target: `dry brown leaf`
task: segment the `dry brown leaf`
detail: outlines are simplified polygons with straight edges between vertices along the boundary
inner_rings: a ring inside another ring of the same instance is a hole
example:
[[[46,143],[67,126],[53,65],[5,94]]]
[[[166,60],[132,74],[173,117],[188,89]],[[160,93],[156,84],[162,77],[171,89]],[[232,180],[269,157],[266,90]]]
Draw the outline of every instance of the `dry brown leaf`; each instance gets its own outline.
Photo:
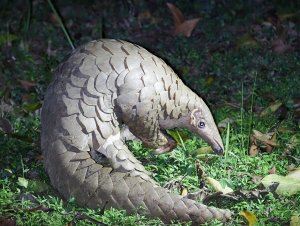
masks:
[[[300,123],[300,98],[298,97],[299,98],[295,98],[293,101],[293,107],[295,111],[295,117],[294,115],[295,120],[299,125]]]
[[[181,34],[180,33],[186,36],[186,37],[190,37],[192,32],[196,26],[200,19],[201,18],[196,18],[194,19],[188,20],[184,22],[180,25],[176,27],[175,26],[175,31],[177,34]]]
[[[183,14],[182,13],[176,6],[171,3],[167,3],[169,2],[166,3],[168,7],[172,14],[175,25],[175,27],[179,26],[181,24],[185,21],[184,18]]]
[[[222,192],[224,194],[232,193],[234,191],[231,188],[226,185],[225,187],[222,187],[221,183],[213,178],[209,177],[206,177],[206,182],[212,186],[216,192]]]
[[[200,162],[198,161],[195,162],[197,177],[198,177],[198,181],[201,181],[204,176],[205,178],[205,173],[202,167]]]
[[[256,144],[252,144],[249,149],[249,155],[253,157],[257,155],[258,153],[258,148]]]
[[[253,134],[254,138],[255,138],[260,141],[264,143],[265,144],[273,146],[277,146],[277,143],[276,142],[272,140],[272,138],[274,134],[264,134],[257,130],[253,129]],[[275,138],[276,140],[276,137]]]
[[[138,15],[138,20],[141,21],[150,20],[152,16],[150,11],[148,10],[147,10],[140,12]]]
[[[295,133],[295,131],[289,128],[283,127],[279,127],[278,130],[278,132],[291,133]]]
[[[29,89],[35,86],[36,86],[36,82],[28,80],[18,80],[18,81],[22,86],[23,87],[28,90]]]
[[[267,143],[265,150],[267,153],[271,154],[273,152],[274,146],[268,145]]]
[[[3,226],[15,226],[16,224],[16,220],[13,218],[2,218],[1,216],[0,221],[0,225]]]
[[[48,19],[52,24],[59,25],[59,22],[57,17],[54,13],[50,13],[48,16]]]
[[[171,3],[167,3],[167,5],[172,14],[174,23],[175,25],[175,33],[178,34],[182,34],[187,37],[190,37],[192,32],[197,24],[199,22],[200,18],[196,18],[188,20],[185,20],[183,15],[181,11],[174,5]]]
[[[273,93],[267,92],[263,94],[262,93],[262,97],[264,97],[267,101],[272,103],[273,102],[277,101],[277,99],[274,95]]]
[[[13,129],[10,123],[7,119],[0,117],[0,131],[1,129],[4,133],[9,134],[11,134],[13,131]]]
[[[265,151],[270,154],[270,152],[271,154],[274,148],[274,146],[269,144],[266,144],[266,148]],[[270,143],[270,141],[276,143],[276,133],[274,133],[269,141]]]
[[[285,44],[283,40],[280,38],[277,39],[272,42],[272,48],[273,52],[281,54],[279,53],[283,53],[287,51],[292,50],[292,47],[289,45]]]
[[[259,184],[260,184],[263,177],[264,176],[252,176],[252,182],[253,182],[258,185]]]
[[[154,24],[158,23],[161,19],[162,18],[154,17],[149,10],[145,10],[145,11],[140,12],[137,17],[139,25],[142,26],[142,24],[148,23],[153,24]]]
[[[293,101],[293,106],[297,111],[297,108],[300,112],[300,98],[295,98]]]
[[[269,170],[269,174],[276,174],[276,167],[274,166]]]
[[[276,111],[282,106],[282,102],[278,100],[277,100],[274,102],[266,108],[260,113],[260,117],[263,117],[270,114],[271,113],[272,113]]]

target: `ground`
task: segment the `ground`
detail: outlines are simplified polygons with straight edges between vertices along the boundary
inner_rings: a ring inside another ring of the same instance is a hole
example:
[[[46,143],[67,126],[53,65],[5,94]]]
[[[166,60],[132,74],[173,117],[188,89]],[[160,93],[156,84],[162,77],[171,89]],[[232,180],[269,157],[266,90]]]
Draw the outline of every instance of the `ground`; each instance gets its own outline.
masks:
[[[87,225],[104,223],[110,225],[161,225],[161,221],[138,215],[128,215],[124,212],[113,209],[104,211],[79,208],[74,199],[62,200],[51,186],[43,165],[43,157],[39,145],[40,125],[39,115],[46,89],[58,64],[72,51],[72,45],[78,46],[91,40],[102,38],[122,39],[141,45],[167,62],[188,85],[207,101],[219,126],[226,150],[224,158],[214,155],[206,148],[207,144],[187,130],[169,131],[178,141],[178,146],[172,153],[156,156],[136,141],[128,144],[133,152],[143,163],[161,185],[169,184],[174,191],[184,194],[205,190],[208,194],[202,202],[221,208],[228,208],[236,213],[229,225],[248,224],[244,214],[250,222],[255,216],[259,225],[286,225],[299,220],[300,208],[299,188],[300,138],[300,3],[296,1],[263,0],[245,1],[180,0],[171,2],[173,7],[164,0],[80,1],[43,1],[39,0],[5,1],[0,2],[0,153],[0,225]],[[229,186],[234,192],[227,195],[216,195],[214,183],[208,178],[213,178],[222,184],[221,190]],[[268,187],[267,175],[282,175],[279,184],[281,191]],[[296,180],[292,185],[290,177],[284,177],[293,172]],[[198,18],[197,22],[192,26],[186,21]],[[173,185],[172,181],[176,181],[180,189]],[[184,16],[177,12],[173,6],[178,8]],[[219,225],[216,221],[207,225]],[[183,29],[178,22],[185,23]],[[69,33],[69,40],[64,30]],[[58,18],[63,20],[63,26]]]

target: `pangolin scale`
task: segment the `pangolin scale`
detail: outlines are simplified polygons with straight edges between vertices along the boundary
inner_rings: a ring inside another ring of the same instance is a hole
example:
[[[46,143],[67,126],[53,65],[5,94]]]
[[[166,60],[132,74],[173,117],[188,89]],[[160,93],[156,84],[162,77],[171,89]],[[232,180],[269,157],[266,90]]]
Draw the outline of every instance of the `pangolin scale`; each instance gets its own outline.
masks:
[[[137,137],[148,147],[154,148],[157,154],[169,151],[175,147],[173,139],[166,135],[165,129],[176,127],[185,127],[197,133],[209,143],[216,152],[223,152],[223,145],[210,111],[202,99],[188,88],[165,62],[141,47],[124,41],[116,40],[102,39],[90,42],[76,49],[57,69],[55,76],[46,93],[42,111],[42,122],[41,143],[46,169],[52,184],[65,198],[75,197],[78,205],[94,208],[107,208],[111,207],[123,209],[130,213],[137,212],[159,218],[166,222],[177,221],[184,222],[191,221],[197,224],[206,222],[212,219],[217,219],[224,222],[230,219],[231,215],[230,211],[207,206],[168,191],[155,183],[143,166],[133,155],[126,145],[125,140]]]

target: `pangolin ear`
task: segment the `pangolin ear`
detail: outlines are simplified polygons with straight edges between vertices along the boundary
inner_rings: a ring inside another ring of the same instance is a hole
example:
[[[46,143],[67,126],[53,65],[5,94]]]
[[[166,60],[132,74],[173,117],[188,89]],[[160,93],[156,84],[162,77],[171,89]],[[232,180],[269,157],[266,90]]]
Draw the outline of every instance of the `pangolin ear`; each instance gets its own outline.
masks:
[[[190,124],[196,127],[197,127],[197,123],[198,121],[202,116],[202,112],[201,110],[197,108],[197,109],[192,110],[190,118]]]

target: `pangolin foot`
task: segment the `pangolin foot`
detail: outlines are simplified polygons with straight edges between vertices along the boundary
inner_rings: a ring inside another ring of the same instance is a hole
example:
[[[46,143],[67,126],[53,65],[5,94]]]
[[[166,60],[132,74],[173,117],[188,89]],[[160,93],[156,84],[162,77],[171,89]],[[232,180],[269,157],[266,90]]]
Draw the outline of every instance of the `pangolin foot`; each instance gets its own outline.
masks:
[[[154,150],[154,154],[159,154],[166,153],[171,151],[177,146],[177,142],[174,140],[169,138],[167,144],[164,145]]]

